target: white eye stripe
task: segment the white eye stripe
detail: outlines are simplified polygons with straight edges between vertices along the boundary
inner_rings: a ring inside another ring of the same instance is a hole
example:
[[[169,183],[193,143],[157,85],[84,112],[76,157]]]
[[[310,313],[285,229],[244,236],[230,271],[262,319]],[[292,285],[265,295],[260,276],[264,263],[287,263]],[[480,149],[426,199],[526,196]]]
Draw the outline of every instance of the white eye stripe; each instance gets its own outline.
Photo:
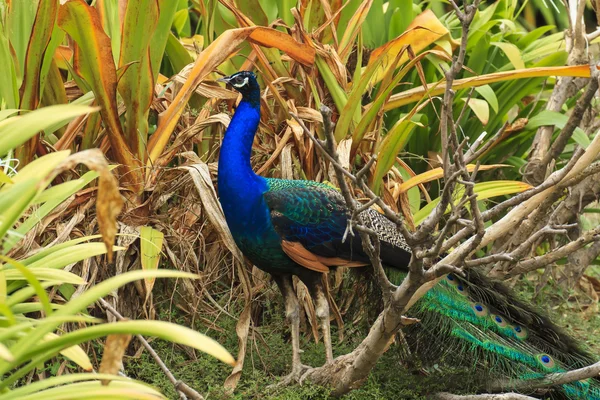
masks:
[[[248,77],[245,77],[243,83],[238,83],[240,84],[233,83],[233,87],[234,86],[238,88],[240,88],[244,86],[248,83]]]

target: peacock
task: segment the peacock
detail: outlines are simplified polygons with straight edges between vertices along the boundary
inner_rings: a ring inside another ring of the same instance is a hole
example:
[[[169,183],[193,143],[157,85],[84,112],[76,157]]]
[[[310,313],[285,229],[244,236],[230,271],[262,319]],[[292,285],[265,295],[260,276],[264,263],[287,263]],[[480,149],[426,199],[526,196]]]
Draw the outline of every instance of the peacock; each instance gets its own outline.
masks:
[[[242,71],[220,79],[238,91],[242,96],[224,136],[218,162],[218,193],[227,224],[238,247],[253,264],[271,275],[283,295],[287,321],[290,325],[292,346],[292,370],[286,379],[296,378],[307,368],[301,363],[299,340],[299,303],[292,285],[292,276],[296,276],[306,285],[315,304],[316,314],[322,331],[327,363],[333,360],[330,327],[329,307],[322,279],[323,274],[336,267],[363,267],[369,265],[369,260],[362,248],[361,241],[350,236],[343,241],[349,215],[344,199],[336,189],[326,184],[305,180],[289,180],[266,178],[254,173],[250,161],[253,141],[260,121],[260,87],[254,72]],[[551,372],[559,372],[590,365],[595,359],[548,319],[517,298],[504,285],[492,281],[472,269],[463,276],[448,274],[419,300],[411,310],[411,316],[416,315],[421,321],[406,331],[412,350],[425,362],[451,358],[458,367],[476,370],[481,390],[490,379],[502,379],[508,382],[539,378]],[[393,223],[372,208],[362,212],[365,224],[376,231],[380,239],[382,261],[386,268],[401,275],[405,273],[412,254],[411,250]],[[595,379],[565,384],[548,392],[551,397],[574,399],[600,399],[600,386]]]

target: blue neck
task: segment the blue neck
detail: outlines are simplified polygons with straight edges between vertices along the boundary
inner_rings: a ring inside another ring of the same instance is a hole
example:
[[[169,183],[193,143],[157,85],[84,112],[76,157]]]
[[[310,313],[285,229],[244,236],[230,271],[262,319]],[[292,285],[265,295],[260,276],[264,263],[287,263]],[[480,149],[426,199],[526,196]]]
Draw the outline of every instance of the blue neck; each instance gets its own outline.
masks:
[[[250,101],[243,99],[237,108],[226,132],[220,151],[218,170],[218,184],[220,200],[228,225],[235,238],[237,234],[249,234],[252,229],[264,226],[266,222],[264,213],[267,209],[261,210],[260,206],[263,202],[262,195],[267,189],[267,184],[265,179],[255,174],[251,167],[250,160],[253,141],[260,119],[260,103]]]
[[[255,105],[248,101],[242,100],[239,104],[226,131],[224,139],[220,150],[219,163],[219,183],[221,180],[222,173],[253,173],[250,163],[250,159],[253,141],[260,119],[260,105]],[[222,175],[227,180],[230,175]]]

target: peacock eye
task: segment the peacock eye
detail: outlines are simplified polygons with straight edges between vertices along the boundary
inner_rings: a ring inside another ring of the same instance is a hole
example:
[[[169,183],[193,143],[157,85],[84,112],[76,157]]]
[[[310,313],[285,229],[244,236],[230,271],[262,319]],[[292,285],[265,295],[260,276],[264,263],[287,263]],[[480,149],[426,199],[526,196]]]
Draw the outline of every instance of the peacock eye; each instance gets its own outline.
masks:
[[[519,325],[514,325],[513,328],[514,333],[517,338],[520,339],[526,339],[528,336],[528,332],[526,328]]]
[[[546,354],[541,354],[537,356],[537,358],[541,365],[546,369],[551,369],[555,367],[555,363],[552,357]]]
[[[508,323],[504,318],[499,315],[493,314],[491,314],[491,318],[493,322],[501,328],[508,326]]]
[[[476,315],[482,317],[486,316],[490,313],[489,312],[486,306],[480,303],[471,303],[471,305],[472,309],[475,314]]]
[[[239,84],[243,83],[244,80],[243,79],[241,76],[236,76],[235,81],[235,82]]]

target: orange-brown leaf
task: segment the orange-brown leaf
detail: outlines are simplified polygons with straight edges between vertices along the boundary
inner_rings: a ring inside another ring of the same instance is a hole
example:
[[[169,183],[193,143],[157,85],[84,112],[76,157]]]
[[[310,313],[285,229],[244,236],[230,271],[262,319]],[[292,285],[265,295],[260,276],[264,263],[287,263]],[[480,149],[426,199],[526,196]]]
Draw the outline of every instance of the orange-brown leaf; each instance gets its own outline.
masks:
[[[443,169],[438,167],[425,172],[414,176],[401,184],[398,190],[401,194],[407,191],[411,188],[423,183],[429,182],[443,177]],[[496,168],[509,167],[509,165],[503,164],[493,164],[491,165],[480,165],[478,169],[480,171],[490,170]],[[476,166],[472,164],[466,166],[468,172],[472,172]]]
[[[342,60],[347,61],[354,45],[354,40],[358,34],[366,18],[373,3],[373,0],[364,0],[349,20],[343,36],[340,41],[338,48],[338,52],[339,56]]]
[[[98,12],[94,7],[90,7],[82,0],[71,0],[60,7],[58,18],[58,25],[69,34],[78,45],[75,52],[75,70],[84,77],[93,90],[98,104],[101,108],[102,119],[107,128],[107,133],[111,147],[116,159],[123,167],[123,174],[133,192],[139,193],[142,189],[141,165],[138,159],[134,157],[128,145],[125,141],[119,117],[116,98],[117,90],[117,74],[112,52],[110,39],[103,30]]]
[[[64,45],[59,45],[55,51],[54,58],[56,62],[60,69],[66,70],[68,69],[67,64],[73,57],[73,49],[69,47]]]
[[[370,55],[369,64],[374,63],[379,57],[385,56],[381,66],[388,66],[381,69],[371,80],[371,85],[378,82],[385,76],[387,69],[400,66],[408,60],[408,53],[403,54],[396,64],[392,63],[397,56],[406,45],[410,45],[413,51],[417,54],[444,36],[449,35],[449,31],[437,18],[431,10],[426,10],[415,18],[408,27],[407,30],[395,39],[374,50]]]
[[[162,115],[156,131],[152,136],[148,144],[149,152],[149,163],[157,160],[165,148],[178,121],[186,105],[197,86],[219,65],[237,50],[238,46],[247,40],[260,45],[274,47],[284,51],[297,61],[311,66],[314,61],[315,49],[308,45],[296,42],[288,35],[270,28],[253,26],[245,28],[227,30],[208,46],[197,58],[193,68],[189,74],[188,78],[169,107]]]
[[[133,335],[123,334],[112,334],[107,336],[106,342],[104,347],[102,359],[99,369],[99,373],[106,374],[116,375],[119,371],[121,369],[123,357]],[[101,384],[105,386],[111,382],[107,380],[102,380]]]
[[[261,27],[254,27],[249,36],[250,41],[263,46],[276,48],[284,52],[292,58],[306,66],[311,66],[313,65],[316,52],[314,48],[308,44],[296,42],[291,36],[271,28]]]
[[[454,80],[453,89],[455,90],[473,87],[477,87],[492,83],[525,78],[557,76],[591,77],[590,66],[586,65],[551,67],[541,67],[518,70],[505,71],[461,79]],[[384,107],[385,112],[397,108],[407,104],[418,102],[424,95],[435,96],[443,93],[445,89],[445,81],[441,81],[428,91],[422,87],[418,87],[392,95]]]

